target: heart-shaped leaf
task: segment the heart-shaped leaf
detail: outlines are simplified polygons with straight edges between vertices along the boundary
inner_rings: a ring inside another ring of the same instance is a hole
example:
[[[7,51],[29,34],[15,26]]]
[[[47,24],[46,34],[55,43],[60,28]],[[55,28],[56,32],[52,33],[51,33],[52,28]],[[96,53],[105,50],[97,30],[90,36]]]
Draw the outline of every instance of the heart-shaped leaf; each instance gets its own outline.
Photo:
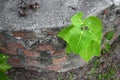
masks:
[[[81,56],[81,58],[82,58],[86,61],[88,62],[92,57],[96,56],[100,56],[101,48],[100,43],[101,45],[102,33],[102,25],[100,19],[96,17],[92,16],[89,17],[83,20],[83,15],[80,11],[80,13],[75,14],[71,19],[72,24],[69,26],[65,28],[60,32],[59,32],[58,36],[62,38],[67,42],[66,53],[74,52],[72,53],[77,54]]]

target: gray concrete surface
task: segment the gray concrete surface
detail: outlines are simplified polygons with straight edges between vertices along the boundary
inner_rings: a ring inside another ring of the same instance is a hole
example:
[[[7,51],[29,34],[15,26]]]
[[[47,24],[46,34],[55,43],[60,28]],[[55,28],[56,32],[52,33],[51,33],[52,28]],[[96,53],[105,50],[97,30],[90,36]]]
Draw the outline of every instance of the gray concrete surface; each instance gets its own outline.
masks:
[[[22,29],[29,30],[33,30],[42,28],[55,27],[62,27],[67,25],[70,24],[70,20],[71,16],[78,12],[82,11],[86,16],[92,15],[96,15],[97,14],[106,8],[112,5],[114,3],[110,0],[24,0],[28,3],[32,3],[37,2],[39,3],[39,7],[37,11],[27,10],[27,17],[20,17],[18,16],[18,12],[20,9],[18,8],[18,4],[22,1],[20,0],[0,0],[0,31],[5,30],[15,31],[20,30],[24,30]]]
[[[116,5],[114,6],[120,7],[120,0],[113,0],[113,3]]]

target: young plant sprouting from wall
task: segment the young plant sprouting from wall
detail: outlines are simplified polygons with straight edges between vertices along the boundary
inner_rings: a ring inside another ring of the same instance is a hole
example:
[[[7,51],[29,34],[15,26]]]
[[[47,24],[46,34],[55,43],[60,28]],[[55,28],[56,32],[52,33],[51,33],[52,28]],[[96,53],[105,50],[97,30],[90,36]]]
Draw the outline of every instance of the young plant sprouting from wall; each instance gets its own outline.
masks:
[[[100,56],[101,48],[102,32],[102,24],[100,19],[94,16],[91,16],[87,18],[83,19],[83,14],[84,13],[80,12],[78,13],[73,16],[72,15],[71,21],[71,25],[70,25],[66,27],[58,33],[58,36],[64,40],[65,40],[67,45],[66,48],[66,53],[72,53],[80,55],[80,57],[84,59],[87,62],[95,56]]]

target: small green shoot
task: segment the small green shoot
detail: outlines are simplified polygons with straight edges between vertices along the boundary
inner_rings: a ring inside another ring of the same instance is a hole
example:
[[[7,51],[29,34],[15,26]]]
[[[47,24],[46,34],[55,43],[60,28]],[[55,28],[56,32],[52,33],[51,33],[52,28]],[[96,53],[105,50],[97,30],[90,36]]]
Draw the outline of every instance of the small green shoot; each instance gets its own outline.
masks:
[[[59,76],[57,79],[58,80],[62,80]]]
[[[66,49],[66,53],[71,53],[72,51],[72,53],[80,55],[80,57],[84,59],[87,62],[92,58],[95,56],[100,56],[101,48],[102,31],[102,25],[100,19],[94,16],[91,16],[87,18],[83,19],[83,13],[80,12],[76,14],[71,18],[71,22],[72,24],[68,26],[58,33],[58,36],[64,40],[65,40],[67,44]]]
[[[111,46],[108,42],[104,44],[105,47],[106,48],[102,49],[102,53],[104,54],[110,51],[111,50]]]
[[[69,75],[69,80],[73,80],[73,74],[71,72]]]
[[[107,40],[111,40],[113,38],[114,32],[112,31],[108,31],[110,32],[107,32],[105,36]]]
[[[105,46],[106,51],[109,52],[111,48],[111,45],[108,43],[106,43]]]

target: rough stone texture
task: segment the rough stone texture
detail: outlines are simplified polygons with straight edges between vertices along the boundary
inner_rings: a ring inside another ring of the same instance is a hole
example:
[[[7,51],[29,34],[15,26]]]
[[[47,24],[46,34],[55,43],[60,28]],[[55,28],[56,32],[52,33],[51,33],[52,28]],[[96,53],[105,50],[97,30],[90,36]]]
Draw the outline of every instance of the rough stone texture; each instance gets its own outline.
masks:
[[[85,63],[80,57],[75,55],[71,55],[67,56],[65,53],[65,42],[64,42],[60,39],[57,36],[57,32],[60,30],[57,28],[50,29],[46,28],[48,29],[42,29],[39,31],[16,31],[18,32],[14,31],[13,32],[9,31],[8,32],[2,31],[0,34],[1,39],[0,40],[0,53],[2,53],[6,54],[10,56],[10,59],[8,61],[11,66],[16,67],[23,67],[27,69],[35,70],[40,71],[45,71],[52,70],[60,72],[62,71],[62,72],[75,68],[77,68],[84,65]]]
[[[116,5],[114,6],[120,7],[120,0],[113,0],[113,3]]]
[[[105,36],[107,32],[112,31],[114,32],[113,38],[110,40],[108,40],[104,37],[103,38],[103,43],[105,43],[109,42],[107,43],[112,44],[120,35],[120,9],[117,8],[117,10],[115,6],[112,6],[112,7],[105,9],[102,13],[98,15],[101,19],[103,23],[103,37],[104,35]],[[102,46],[102,48],[104,48],[104,44]]]
[[[97,14],[106,8],[112,5],[113,4],[111,0],[31,0],[25,0],[26,3],[30,4],[38,1],[39,7],[37,11],[27,10],[27,16],[25,17],[19,17],[18,12],[20,9],[18,8],[18,4],[22,1],[20,0],[0,0],[0,30],[17,30],[23,30],[23,29],[27,30],[31,30],[43,28],[52,27],[62,27],[68,25],[66,24],[70,24],[70,17],[77,12],[82,11],[87,16],[91,15],[95,15]]]

